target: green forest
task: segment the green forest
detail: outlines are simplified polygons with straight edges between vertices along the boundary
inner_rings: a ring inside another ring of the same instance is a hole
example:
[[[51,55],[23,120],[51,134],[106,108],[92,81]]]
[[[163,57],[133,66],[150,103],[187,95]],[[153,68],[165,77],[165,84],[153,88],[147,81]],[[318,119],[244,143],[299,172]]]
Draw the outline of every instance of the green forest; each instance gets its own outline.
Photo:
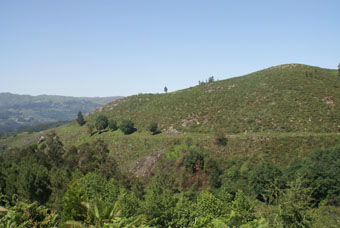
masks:
[[[294,161],[287,166],[281,167],[269,162],[254,164],[249,160],[230,158],[215,158],[204,147],[189,139],[175,143],[173,151],[160,159],[151,178],[138,178],[121,170],[114,157],[110,155],[106,144],[101,140],[66,149],[56,134],[50,134],[46,141],[38,145],[32,145],[24,149],[18,149],[1,154],[0,176],[1,180],[1,204],[8,210],[1,213],[1,227],[338,227],[338,220],[340,215],[338,211],[340,187],[340,147],[316,150],[303,159]],[[219,138],[215,143],[222,148],[225,143]]]

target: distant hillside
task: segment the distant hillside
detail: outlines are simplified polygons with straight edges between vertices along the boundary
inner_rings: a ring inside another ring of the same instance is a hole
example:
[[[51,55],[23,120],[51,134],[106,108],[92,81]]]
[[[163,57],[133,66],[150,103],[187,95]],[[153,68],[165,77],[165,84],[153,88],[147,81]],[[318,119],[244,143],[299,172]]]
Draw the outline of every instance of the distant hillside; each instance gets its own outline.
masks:
[[[151,121],[157,122],[163,130],[173,128],[182,132],[199,132],[210,133],[217,129],[221,129],[225,132],[230,134],[260,132],[340,132],[340,79],[336,70],[332,70],[297,64],[286,64],[265,69],[245,76],[207,83],[171,93],[165,94],[144,94],[123,98],[106,105],[102,111],[90,116],[90,120],[94,121],[95,117],[101,113],[119,121],[123,119],[130,119],[135,122],[137,129],[144,130]]]
[[[56,96],[44,95],[36,96],[24,95],[20,95],[8,93],[0,93],[0,130],[11,129],[16,129],[22,126],[30,126],[52,122],[61,121],[72,120],[76,118],[78,112],[88,113],[96,108],[104,105],[119,98],[118,96],[112,97],[97,98],[77,97]]]

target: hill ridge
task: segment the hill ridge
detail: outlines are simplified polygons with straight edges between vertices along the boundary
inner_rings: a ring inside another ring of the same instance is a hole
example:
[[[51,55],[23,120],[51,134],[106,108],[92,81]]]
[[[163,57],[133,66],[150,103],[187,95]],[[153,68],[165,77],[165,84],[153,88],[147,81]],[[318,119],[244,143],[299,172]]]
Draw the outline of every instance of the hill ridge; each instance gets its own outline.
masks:
[[[339,108],[340,99],[338,89],[340,85],[340,80],[335,71],[301,64],[285,64],[272,67],[242,76],[196,86],[166,94],[141,94],[128,97],[110,103],[103,107],[101,112],[96,112],[89,116],[90,122],[94,120],[99,113],[120,121],[127,118],[136,122],[137,128],[145,129],[148,122],[157,121],[164,130],[173,127],[180,131],[187,132],[210,132],[217,129],[222,129],[229,133],[272,131],[287,132],[291,131],[296,132],[338,132],[340,123]]]

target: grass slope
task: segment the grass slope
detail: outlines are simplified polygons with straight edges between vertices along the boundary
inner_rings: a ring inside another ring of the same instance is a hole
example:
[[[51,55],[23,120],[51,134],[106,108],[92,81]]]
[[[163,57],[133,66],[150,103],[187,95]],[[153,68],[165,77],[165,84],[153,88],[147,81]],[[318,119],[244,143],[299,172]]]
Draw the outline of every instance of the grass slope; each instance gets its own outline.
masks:
[[[340,132],[340,79],[337,75],[337,71],[296,64],[289,64],[270,68],[244,76],[205,84],[167,94],[142,94],[121,99],[106,105],[101,113],[97,112],[90,117],[90,122],[95,120],[97,115],[104,114],[119,121],[123,119],[130,119],[135,122],[137,129],[145,129],[149,122],[156,121],[163,129],[167,129],[171,126],[182,132],[202,132],[209,133],[217,129],[222,129],[227,133],[233,134],[249,132]]]

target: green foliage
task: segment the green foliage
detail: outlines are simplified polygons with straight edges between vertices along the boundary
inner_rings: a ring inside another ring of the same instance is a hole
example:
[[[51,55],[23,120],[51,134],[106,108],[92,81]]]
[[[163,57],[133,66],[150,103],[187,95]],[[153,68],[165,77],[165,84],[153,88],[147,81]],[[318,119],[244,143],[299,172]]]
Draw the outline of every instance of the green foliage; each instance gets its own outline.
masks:
[[[79,110],[77,117],[77,121],[80,126],[82,126],[86,123],[83,116],[81,112]]]
[[[304,188],[301,179],[294,180],[296,181],[288,183],[288,188],[283,190],[279,190],[280,192],[280,197],[278,202],[278,206],[274,212],[275,215],[273,223],[273,227],[286,227],[307,228],[312,227],[312,218],[310,213],[311,209],[311,199],[312,201],[311,195],[312,191],[308,188]]]
[[[100,131],[106,129],[108,125],[108,119],[107,117],[103,115],[99,115],[96,119],[95,125],[96,129]]]
[[[154,135],[160,133],[160,131],[158,129],[158,124],[154,122],[150,123],[150,125],[148,126],[148,130]]]
[[[214,218],[219,217],[227,213],[229,208],[225,207],[225,206],[221,200],[217,198],[212,194],[208,192],[204,191],[202,192],[201,192],[197,200],[196,207],[197,217],[209,218],[210,219]]]
[[[104,164],[106,163],[107,158],[109,151],[106,144],[102,140],[98,140],[91,143],[86,143],[79,146],[78,151],[78,166],[79,168],[84,174],[93,171],[97,168],[99,168]]]
[[[232,209],[230,213],[227,217],[227,220],[230,225],[235,226],[239,226],[243,224],[247,224],[249,222],[254,220],[255,219],[254,210],[254,202],[248,197],[240,190],[236,193],[236,194],[231,206]]]
[[[140,216],[129,217],[131,218],[121,217],[116,217],[110,222],[104,224],[103,228],[155,228],[155,227],[147,225],[146,226],[147,221],[146,217],[143,215],[138,215]]]
[[[280,169],[276,166],[273,164],[264,162],[264,163],[259,164],[253,171],[250,176],[250,183],[254,191],[257,195],[257,198],[268,203],[271,203],[277,196],[276,188],[278,187],[280,188],[283,184],[281,179],[282,173]]]
[[[50,184],[51,194],[47,205],[59,211],[62,211],[63,203],[63,198],[68,186],[68,185],[71,180],[71,174],[69,169],[59,169],[55,167],[50,170]]]
[[[173,218],[169,225],[172,227],[186,228],[189,227],[190,222],[194,220],[194,216],[192,212],[194,211],[195,207],[194,208],[194,203],[187,198],[184,194],[178,194],[180,195],[176,195],[177,199],[177,202],[175,206],[173,214],[172,213]]]
[[[84,207],[83,202],[87,202],[93,208],[95,203],[97,208],[100,202],[102,208],[108,209],[112,208],[118,197],[119,193],[119,189],[118,185],[115,180],[112,179],[108,180],[99,173],[90,173],[85,176],[73,181],[69,186],[65,194],[64,200],[63,215],[63,221],[73,220],[85,222],[87,217],[87,212],[88,208]]]
[[[94,126],[93,124],[89,123],[86,125],[87,129],[86,129],[89,134],[92,135],[93,134]]]
[[[125,135],[130,134],[131,134],[136,131],[136,128],[134,128],[134,123],[130,120],[123,120],[120,125],[119,127],[120,129]]]
[[[19,164],[20,169],[18,171],[16,187],[18,194],[28,200],[33,201],[38,201],[41,205],[47,202],[51,193],[50,184],[50,179],[48,171],[44,166],[37,164],[34,160],[30,159],[23,159]]]
[[[55,211],[52,211],[44,206],[38,205],[38,202],[30,203],[23,201],[17,201],[14,206],[7,206],[5,212],[0,212],[0,227],[7,228],[17,227],[20,228],[56,228],[58,223],[58,216]],[[2,213],[4,213],[3,217]]]
[[[199,152],[195,150],[190,150],[189,154],[186,158],[185,161],[185,165],[186,169],[190,169],[194,174],[197,171],[202,170],[204,167],[204,159],[203,155]]]
[[[211,186],[215,188],[219,188],[221,185],[221,180],[220,178],[221,172],[219,169],[217,159],[214,158],[210,156],[211,157],[209,157],[205,159],[205,165],[204,169],[207,174],[210,175],[209,184]]]
[[[76,181],[70,183],[64,196],[63,205],[63,214],[62,221],[65,222],[69,220],[82,221],[86,220],[86,210],[82,205],[82,201],[83,203],[86,199],[80,185],[81,184]]]
[[[109,129],[112,131],[116,131],[118,128],[117,121],[115,120],[110,120],[109,123]]]
[[[340,168],[339,164],[340,160],[340,146],[336,146],[338,147],[327,149],[322,149],[316,150],[309,155],[303,163],[298,171],[298,174],[303,176],[306,181],[306,185],[313,189],[313,193],[312,196],[315,202],[318,203],[323,200],[327,199],[333,204],[339,205],[340,200],[339,196],[340,192]]]
[[[172,187],[174,180],[175,179],[168,174],[162,173],[153,178],[147,189],[146,195],[145,196],[145,200],[142,206],[142,210],[149,220],[149,224],[152,225],[164,227],[168,227],[171,223],[175,214],[174,213],[175,207],[178,199],[174,195]]]
[[[131,217],[135,215],[136,215],[140,208],[141,204],[139,200],[135,195],[133,192],[128,192],[127,190],[123,189],[121,189],[121,191],[118,197],[117,202],[117,207],[119,208],[120,216],[127,217]]]
[[[47,136],[46,143],[46,147],[43,148],[43,152],[47,155],[48,162],[49,164],[49,168],[56,166],[58,167],[62,165],[63,161],[63,156],[65,152],[64,147],[63,149],[63,144],[60,139],[56,134],[57,133],[53,132]]]

